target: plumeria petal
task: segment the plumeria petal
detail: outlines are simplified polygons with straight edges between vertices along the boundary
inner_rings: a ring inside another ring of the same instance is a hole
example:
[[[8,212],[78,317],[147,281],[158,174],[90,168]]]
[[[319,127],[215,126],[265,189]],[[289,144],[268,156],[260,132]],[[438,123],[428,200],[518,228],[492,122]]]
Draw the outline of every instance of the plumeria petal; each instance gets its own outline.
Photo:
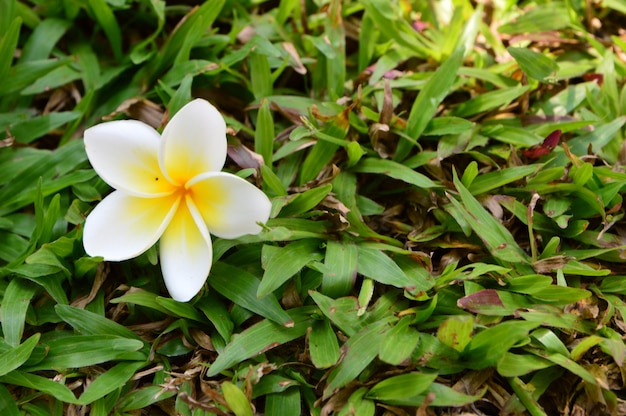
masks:
[[[143,198],[129,195],[121,191],[114,191],[98,204],[87,218],[84,227],[83,242],[85,250],[90,256],[100,256],[109,261],[122,261],[138,256],[153,246],[163,233],[177,209],[179,204],[180,196],[174,195],[158,198]]]
[[[114,188],[137,196],[152,197],[168,195],[174,191],[173,185],[167,181],[161,170],[158,159],[158,154],[160,139],[159,134],[151,127],[141,122],[133,120],[118,120],[97,125],[86,130],[84,134],[84,143],[88,157],[94,169],[102,179]]]
[[[199,292],[208,277],[212,262],[212,249],[211,240],[207,228],[192,201],[187,195],[186,202],[181,204],[168,227],[165,231],[160,241],[160,258],[163,277],[168,291],[173,299],[182,302],[188,301]]]
[[[268,220],[271,208],[271,203],[266,195],[252,184],[241,178],[225,172],[210,172],[199,175],[191,180],[187,185],[188,191],[197,207],[210,232],[218,237],[227,238],[237,238],[246,234],[258,234],[262,229],[256,222],[264,223]]]
[[[99,204],[86,219],[83,238],[85,250],[90,256],[101,256],[110,261],[121,261],[140,255],[160,239],[160,258],[165,284],[172,297],[179,301],[188,301],[198,293],[207,279],[212,263],[212,243],[209,231],[220,237],[233,238],[260,232],[262,228],[259,224],[268,220],[272,204],[263,192],[245,180],[231,174],[219,172],[225,163],[227,146],[225,121],[215,107],[203,100],[194,100],[174,115],[160,137],[154,129],[138,121],[116,121],[102,124],[87,130],[84,137],[87,154],[96,172],[116,190]]]
[[[223,118],[216,108],[205,100],[197,99],[184,106],[177,112],[164,129],[159,156],[162,169],[173,182],[183,185],[191,178],[201,173],[221,170],[225,162],[227,146],[226,137],[226,125]]]

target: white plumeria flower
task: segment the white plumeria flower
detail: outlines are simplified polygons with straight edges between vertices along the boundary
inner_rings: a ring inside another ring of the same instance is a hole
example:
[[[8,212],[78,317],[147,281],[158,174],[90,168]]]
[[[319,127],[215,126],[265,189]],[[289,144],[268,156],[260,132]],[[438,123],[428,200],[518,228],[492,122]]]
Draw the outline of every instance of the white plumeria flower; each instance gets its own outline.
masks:
[[[262,191],[238,176],[220,171],[225,163],[227,147],[225,121],[216,108],[204,100],[196,99],[185,106],[172,118],[161,135],[151,127],[139,121],[125,120],[106,122],[87,129],[83,135],[88,158],[97,174],[115,190],[96,206],[86,219],[83,238],[84,250],[91,256],[100,256],[109,261],[121,261],[135,257],[145,252],[160,239],[160,261],[165,284],[172,298],[178,301],[188,301],[200,291],[209,274],[212,262],[212,246],[210,234],[225,238],[235,238],[248,234],[257,234],[263,229],[257,224],[268,221],[271,205],[269,199]]]

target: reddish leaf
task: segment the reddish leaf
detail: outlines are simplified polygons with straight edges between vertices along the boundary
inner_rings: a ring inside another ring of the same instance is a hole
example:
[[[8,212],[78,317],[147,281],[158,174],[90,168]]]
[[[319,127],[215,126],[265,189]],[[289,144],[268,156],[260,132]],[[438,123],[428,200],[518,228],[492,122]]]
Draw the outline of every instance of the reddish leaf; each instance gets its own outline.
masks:
[[[586,73],[588,74],[583,74],[582,78],[586,81],[596,81],[598,85],[602,86],[603,82],[603,74],[597,73]]]
[[[537,145],[523,151],[525,157],[531,159],[537,159],[550,153],[558,144],[563,131],[560,130],[555,130],[547,136],[541,145]]]
[[[482,309],[481,307],[486,305],[491,306],[503,306],[502,301],[496,290],[492,289],[485,289],[466,296],[462,298],[457,301],[457,306],[464,309],[477,313]]]
[[[427,27],[428,29],[428,23],[423,21],[417,20],[415,20],[412,24],[413,29],[420,33],[424,31]]]

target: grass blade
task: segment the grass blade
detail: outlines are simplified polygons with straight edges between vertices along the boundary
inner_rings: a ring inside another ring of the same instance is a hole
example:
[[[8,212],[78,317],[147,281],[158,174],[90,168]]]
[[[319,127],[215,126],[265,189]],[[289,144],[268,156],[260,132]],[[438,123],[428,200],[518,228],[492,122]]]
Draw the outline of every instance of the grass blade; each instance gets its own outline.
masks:
[[[34,334],[21,344],[18,346],[4,352],[0,354],[0,376],[4,375],[18,368],[27,361],[40,338],[40,334]]]
[[[358,250],[357,245],[351,242],[340,242],[332,241],[327,241],[325,257],[325,262],[326,270],[323,277],[322,284],[322,293],[327,296],[335,298],[347,295],[354,286],[358,268]]]
[[[104,373],[98,376],[85,390],[79,399],[79,403],[85,405],[89,404],[103,397],[127,383],[136,372],[148,363],[142,361],[132,362],[123,362],[119,363]]]
[[[558,66],[555,61],[542,54],[526,48],[521,48],[509,47],[507,50],[520,66],[521,69],[530,77],[541,82],[545,82],[555,76]]]
[[[340,364],[331,371],[328,377],[327,384],[324,390],[324,397],[328,396],[336,389],[344,386],[356,378],[370,363],[378,354],[379,346],[389,330],[388,324],[395,318],[388,318],[370,324],[355,334],[342,346],[342,350],[344,357]]]
[[[294,242],[282,248],[276,248],[273,246],[265,246],[262,254],[265,271],[258,288],[257,297],[262,298],[273,292],[304,267],[313,261],[320,260],[323,258],[319,248],[320,240],[312,239],[305,239],[303,240]]]
[[[289,310],[288,313],[293,324],[290,328],[274,323],[268,320],[264,320],[248,328],[234,338],[211,365],[207,374],[210,377],[214,376],[240,362],[276,346],[280,345],[300,337],[304,336],[308,328],[312,323],[311,315],[315,313],[319,309],[308,306]]]
[[[328,320],[325,319],[314,322],[311,327],[311,331],[309,335],[309,347],[312,361],[316,368],[320,368],[321,369],[330,367],[336,364],[339,359],[339,347],[336,336]]]
[[[453,215],[459,215],[483,241],[493,256],[506,262],[527,264],[529,261],[528,257],[519,246],[511,233],[487,211],[480,204],[464,186],[454,173],[454,183],[461,198],[462,204],[450,195],[449,196],[451,202],[454,208]]]
[[[217,262],[213,267],[208,282],[215,290],[238,305],[258,314],[281,325],[290,326],[292,323],[290,316],[284,311],[273,294],[269,293],[261,299],[256,296],[260,287],[260,282],[256,277],[249,273],[234,266],[221,262]]]
[[[28,368],[28,371],[46,370],[69,368],[79,368],[114,360],[132,359],[141,360],[147,359],[146,354],[136,352],[145,346],[142,341],[107,335],[77,335],[64,337],[45,342],[49,349],[47,356],[40,362]]]
[[[407,137],[416,142],[422,134],[431,120],[435,115],[440,104],[449,93],[457,77],[458,70],[461,66],[464,52],[462,48],[456,51],[433,73],[420,92],[412,106],[409,115],[406,128],[404,132]],[[403,160],[407,154],[411,144],[406,141],[400,141],[399,146],[395,160]]]
[[[19,278],[15,278],[10,281],[8,286],[5,291],[0,308],[0,316],[2,316],[2,331],[6,342],[10,345],[16,347],[20,344],[25,325],[25,319],[27,310],[30,304],[31,298],[34,296],[37,286],[31,282],[27,280]]]
[[[7,30],[1,29],[3,32],[0,41],[0,79],[6,80],[13,61],[13,59],[17,47],[22,20],[20,17],[15,17],[8,26]]]
[[[255,152],[261,155],[263,158],[265,165],[271,167],[272,163],[273,151],[275,134],[273,117],[270,108],[270,102],[267,100],[262,100],[261,105],[258,112],[256,129],[254,138]]]
[[[74,328],[77,332],[87,335],[111,335],[125,338],[138,340],[142,341],[138,335],[124,326],[93,312],[68,305],[56,305],[55,310],[58,316]]]
[[[40,376],[24,372],[14,371],[6,375],[0,377],[0,383],[4,383],[8,385],[14,385],[26,387],[34,390],[48,394],[61,402],[78,404],[78,402],[71,390],[63,384]]]
[[[395,179],[401,180],[422,189],[428,189],[438,187],[438,185],[426,176],[407,167],[400,163],[389,160],[378,159],[374,158],[364,158],[355,168],[356,172],[375,173],[387,175]]]

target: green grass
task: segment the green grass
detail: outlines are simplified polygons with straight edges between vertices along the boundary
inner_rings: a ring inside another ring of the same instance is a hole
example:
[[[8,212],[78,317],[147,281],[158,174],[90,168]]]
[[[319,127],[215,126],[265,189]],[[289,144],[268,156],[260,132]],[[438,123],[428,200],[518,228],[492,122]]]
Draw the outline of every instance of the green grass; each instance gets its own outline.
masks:
[[[626,192],[624,125],[626,121],[626,41],[620,28],[626,12],[621,2],[550,1],[494,2],[480,6],[465,0],[437,2],[369,0],[262,1],[210,0],[199,6],[155,0],[26,1],[0,1],[0,411],[3,416],[84,414],[97,415],[410,415],[461,414],[467,412],[519,415],[624,414],[626,255],[623,196]],[[171,300],[164,289],[155,247],[135,260],[107,264],[84,254],[81,228],[88,213],[110,190],[89,166],[82,142],[82,131],[105,120],[133,118],[162,129],[171,115],[196,96],[208,99],[224,113],[229,129],[228,169],[258,185],[273,201],[272,217],[261,234],[233,240],[214,239],[214,265],[205,289],[188,304]],[[543,141],[562,131],[558,145]]]

